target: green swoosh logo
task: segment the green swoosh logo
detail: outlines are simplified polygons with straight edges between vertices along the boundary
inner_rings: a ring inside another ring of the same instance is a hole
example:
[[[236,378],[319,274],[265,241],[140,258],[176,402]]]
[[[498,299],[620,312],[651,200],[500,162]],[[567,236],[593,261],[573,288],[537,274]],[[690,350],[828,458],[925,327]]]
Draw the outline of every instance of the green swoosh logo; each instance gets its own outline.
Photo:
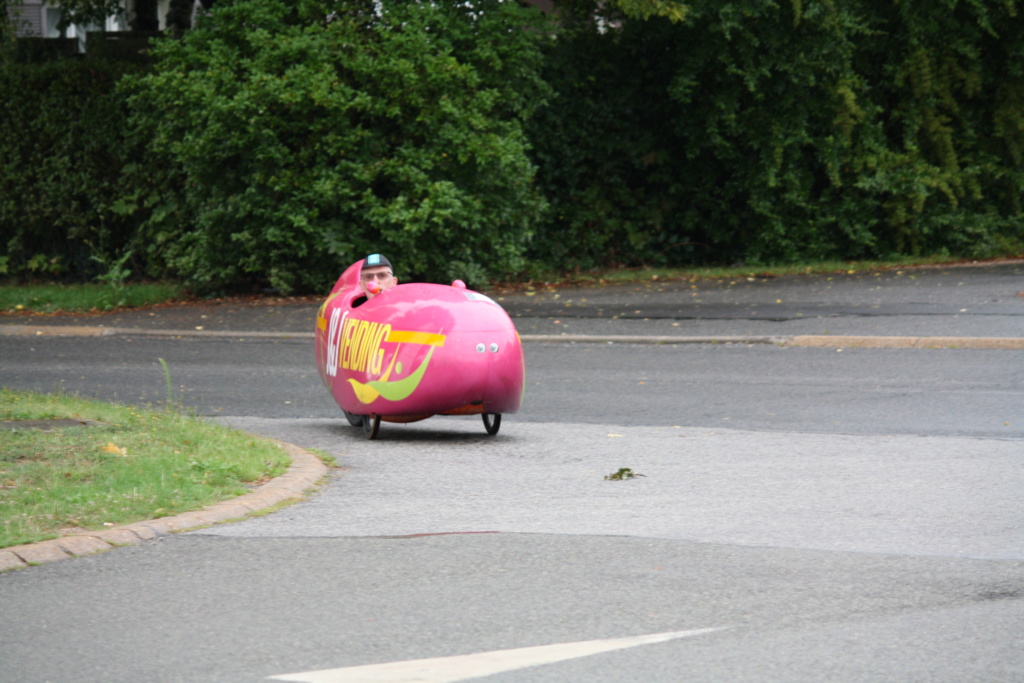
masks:
[[[411,395],[418,387],[425,373],[430,360],[436,347],[432,346],[418,368],[407,377],[400,380],[388,381],[378,380],[362,383],[350,378],[347,380],[352,386],[359,401],[365,404],[371,403],[380,396],[391,401],[400,401]]]

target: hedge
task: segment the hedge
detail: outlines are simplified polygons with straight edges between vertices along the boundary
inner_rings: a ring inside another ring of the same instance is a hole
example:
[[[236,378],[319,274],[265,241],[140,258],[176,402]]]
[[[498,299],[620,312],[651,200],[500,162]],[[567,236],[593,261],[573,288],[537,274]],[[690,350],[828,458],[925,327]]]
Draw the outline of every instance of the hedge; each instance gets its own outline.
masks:
[[[944,254],[977,258],[1024,252],[1024,15],[1014,0],[735,0],[693,0],[684,6],[652,0],[624,3],[632,17],[596,0],[560,2],[557,26],[535,9],[497,0],[439,3],[306,0],[220,0],[184,39],[161,39],[149,65],[135,67],[98,60],[68,60],[33,66],[0,59],[0,273],[85,279],[129,268],[135,275],[178,279],[205,293],[272,288],[285,292],[323,291],[346,265],[374,250],[388,253],[404,280],[461,278],[473,283],[530,276],[540,271],[616,266],[751,263]]]

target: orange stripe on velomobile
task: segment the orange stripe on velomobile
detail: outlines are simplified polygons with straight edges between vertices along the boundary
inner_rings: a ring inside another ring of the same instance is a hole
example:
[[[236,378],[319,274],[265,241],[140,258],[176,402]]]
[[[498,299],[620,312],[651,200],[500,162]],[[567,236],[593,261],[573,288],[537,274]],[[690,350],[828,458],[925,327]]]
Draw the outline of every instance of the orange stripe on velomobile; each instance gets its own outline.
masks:
[[[424,345],[439,346],[443,346],[447,335],[419,331],[401,330],[390,330],[386,338],[386,342],[419,344]]]
[[[464,416],[479,415],[484,412],[482,404],[468,404],[459,408],[447,410],[440,414],[451,416]],[[423,420],[432,416],[431,414],[419,414],[421,415],[401,416],[382,416],[382,421],[396,423],[409,423]]]
[[[482,403],[475,403],[473,404],[468,404],[459,408],[445,411],[440,414],[449,415],[481,415],[484,411]]]

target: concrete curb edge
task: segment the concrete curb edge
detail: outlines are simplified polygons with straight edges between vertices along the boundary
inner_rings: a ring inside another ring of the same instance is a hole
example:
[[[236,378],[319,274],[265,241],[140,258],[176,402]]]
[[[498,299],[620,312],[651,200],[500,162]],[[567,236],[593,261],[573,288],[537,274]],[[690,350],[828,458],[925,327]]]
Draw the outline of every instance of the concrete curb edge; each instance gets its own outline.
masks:
[[[781,346],[830,347],[949,349],[983,349],[1024,350],[1024,338],[1012,337],[901,337],[843,335],[747,335],[727,336],[615,335],[566,335],[521,334],[520,339],[524,342],[557,343],[612,343],[635,344],[768,344]],[[157,330],[113,327],[0,325],[0,336],[100,336],[129,335],[159,337],[205,337],[283,339],[312,339],[313,332],[221,331],[197,330]]]
[[[289,501],[298,501],[328,473],[328,467],[317,456],[295,445],[272,439],[268,439],[282,447],[292,460],[286,472],[262,485],[251,492],[198,510],[152,520],[136,522],[120,526],[23,545],[0,548],[0,572],[102,552],[124,545],[134,545],[170,534],[242,519]]]
[[[668,345],[675,344],[766,344],[784,346],[841,348],[851,347],[868,348],[963,349],[985,349],[1024,350],[1024,338],[1008,337],[902,337],[835,335],[726,336],[692,336],[686,337],[664,336],[583,335],[521,335],[522,342],[569,343],[612,343]]]

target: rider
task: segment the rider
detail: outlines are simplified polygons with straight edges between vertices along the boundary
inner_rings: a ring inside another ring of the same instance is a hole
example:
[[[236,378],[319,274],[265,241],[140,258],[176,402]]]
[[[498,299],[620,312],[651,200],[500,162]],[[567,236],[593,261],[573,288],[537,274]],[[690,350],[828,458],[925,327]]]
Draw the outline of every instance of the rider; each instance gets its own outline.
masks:
[[[390,262],[384,255],[374,253],[366,257],[360,271],[360,286],[368,300],[398,284],[398,280],[393,274],[393,270]]]

